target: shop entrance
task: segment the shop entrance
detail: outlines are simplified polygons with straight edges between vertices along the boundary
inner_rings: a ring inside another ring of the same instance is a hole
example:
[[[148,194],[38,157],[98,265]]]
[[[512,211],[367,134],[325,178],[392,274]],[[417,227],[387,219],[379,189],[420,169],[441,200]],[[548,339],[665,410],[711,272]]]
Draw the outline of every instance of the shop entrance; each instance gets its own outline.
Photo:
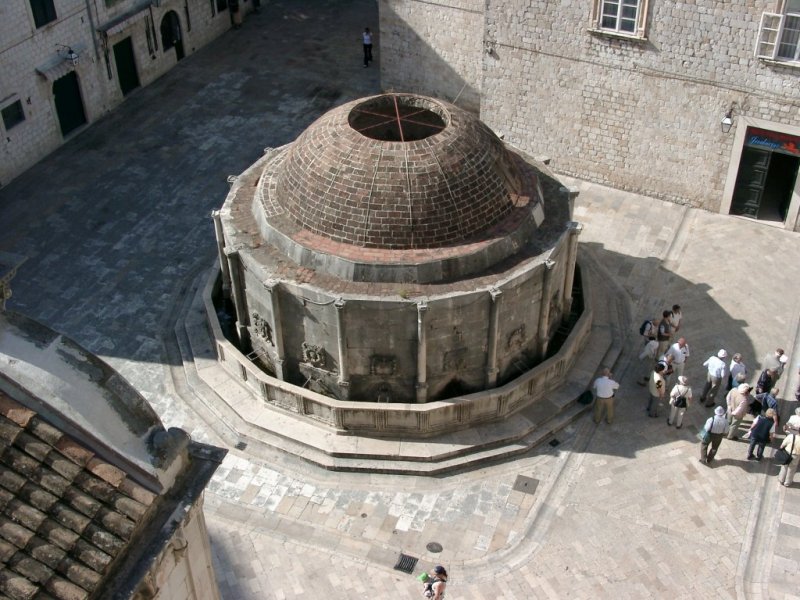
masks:
[[[800,137],[752,127],[748,127],[745,137],[745,146],[742,151],[735,187],[730,207],[730,214],[746,216],[760,220],[785,223],[788,213],[800,166]]]
[[[75,72],[71,71],[62,77],[54,81],[52,88],[56,110],[62,134],[65,137],[74,130],[86,123],[86,119],[77,76]]]

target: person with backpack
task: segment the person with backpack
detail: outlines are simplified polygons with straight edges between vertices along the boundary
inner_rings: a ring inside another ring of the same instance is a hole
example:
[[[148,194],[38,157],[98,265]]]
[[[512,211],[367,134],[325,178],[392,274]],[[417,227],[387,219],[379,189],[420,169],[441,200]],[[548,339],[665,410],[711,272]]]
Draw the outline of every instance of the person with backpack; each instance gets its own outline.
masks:
[[[772,409],[768,409],[765,415],[758,415],[753,421],[749,430],[750,432],[747,459],[752,460],[760,461],[763,457],[765,445],[772,440],[775,429],[775,411]],[[754,450],[756,450],[756,454],[754,456]]]
[[[674,423],[677,429],[681,428],[684,415],[688,406],[691,402],[692,398],[692,390],[688,383],[687,377],[683,376],[678,376],[678,382],[672,389],[670,393],[670,413],[667,419],[667,425],[670,426]]]
[[[728,430],[729,425],[728,420],[725,415],[725,409],[721,406],[717,406],[713,415],[708,418],[701,433],[705,432],[705,434],[701,439],[700,462],[704,464],[709,464],[713,459],[718,450],[723,437]],[[709,445],[711,446],[710,452]]]
[[[657,331],[656,318],[654,317],[644,321],[640,326],[639,333],[644,339],[645,344],[650,341],[656,340],[657,335]]]
[[[433,600],[443,600],[445,594],[446,584],[448,577],[447,572],[443,566],[437,565],[433,570],[429,578],[424,582],[423,594],[426,598],[430,598]]]

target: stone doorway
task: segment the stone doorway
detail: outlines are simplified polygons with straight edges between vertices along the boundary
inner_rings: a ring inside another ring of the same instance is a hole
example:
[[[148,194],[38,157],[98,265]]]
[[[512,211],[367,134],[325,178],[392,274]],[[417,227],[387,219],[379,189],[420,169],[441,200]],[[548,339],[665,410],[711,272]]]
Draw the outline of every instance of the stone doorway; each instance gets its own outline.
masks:
[[[175,11],[169,11],[164,16],[161,22],[160,29],[162,41],[162,46],[165,53],[172,48],[175,48],[176,56],[178,61],[182,60],[185,56],[184,47],[183,47],[181,26],[179,17]]]

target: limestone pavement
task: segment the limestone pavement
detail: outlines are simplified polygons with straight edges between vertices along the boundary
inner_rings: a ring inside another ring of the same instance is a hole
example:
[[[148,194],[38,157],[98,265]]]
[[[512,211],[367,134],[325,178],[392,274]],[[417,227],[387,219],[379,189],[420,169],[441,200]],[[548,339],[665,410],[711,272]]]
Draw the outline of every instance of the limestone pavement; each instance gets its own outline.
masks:
[[[516,460],[442,478],[331,473],[278,453],[259,460],[233,447],[206,492],[206,512],[220,587],[226,600],[284,598],[419,597],[420,586],[412,576],[393,569],[401,553],[421,559],[415,571],[442,562],[452,573],[447,597],[470,599],[706,597],[793,598],[800,538],[800,485],[778,489],[770,462],[746,462],[744,444],[724,441],[713,469],[698,464],[696,434],[709,410],[692,405],[680,431],[644,414],[645,391],[634,383],[637,322],[676,301],[685,308],[684,333],[692,351],[687,373],[696,392],[703,386],[702,360],[721,347],[742,353],[755,378],[763,355],[781,344],[797,363],[799,235],[745,220],[706,213],[573,180],[581,190],[574,217],[583,224],[581,261],[607,275],[629,304],[632,319],[627,349],[613,367],[622,384],[614,424],[597,426],[586,416],[559,435],[560,444],[540,448]],[[361,67],[360,31],[378,20],[375,4],[364,0],[348,3],[302,0],[265,5],[260,13],[193,56],[0,191],[0,249],[29,258],[15,280],[9,306],[60,330],[105,359],[139,388],[169,426],[182,426],[203,442],[221,443],[199,414],[180,401],[164,346],[177,305],[200,270],[208,266],[214,255],[213,227],[207,213],[223,201],[227,175],[239,173],[267,148],[287,143],[330,105],[379,90],[377,69]],[[790,391],[797,382],[787,374],[778,386]],[[441,553],[426,549],[431,541],[442,545]]]

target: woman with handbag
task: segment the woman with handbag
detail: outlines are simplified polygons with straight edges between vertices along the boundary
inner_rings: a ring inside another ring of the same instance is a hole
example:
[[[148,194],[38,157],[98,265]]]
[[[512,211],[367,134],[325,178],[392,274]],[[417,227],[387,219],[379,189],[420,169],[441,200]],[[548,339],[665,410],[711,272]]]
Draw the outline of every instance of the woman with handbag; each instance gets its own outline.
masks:
[[[678,382],[672,389],[670,393],[670,412],[666,422],[669,427],[674,423],[677,429],[681,428],[684,415],[688,406],[692,399],[692,389],[688,385],[688,380],[686,376],[678,376]]]
[[[792,433],[786,436],[781,445],[779,450],[776,455],[782,450],[788,454],[790,458],[788,463],[782,465],[778,477],[779,484],[787,487],[791,486],[796,471],[798,466],[798,462],[797,458],[800,453],[800,440],[797,440],[797,434]]]

